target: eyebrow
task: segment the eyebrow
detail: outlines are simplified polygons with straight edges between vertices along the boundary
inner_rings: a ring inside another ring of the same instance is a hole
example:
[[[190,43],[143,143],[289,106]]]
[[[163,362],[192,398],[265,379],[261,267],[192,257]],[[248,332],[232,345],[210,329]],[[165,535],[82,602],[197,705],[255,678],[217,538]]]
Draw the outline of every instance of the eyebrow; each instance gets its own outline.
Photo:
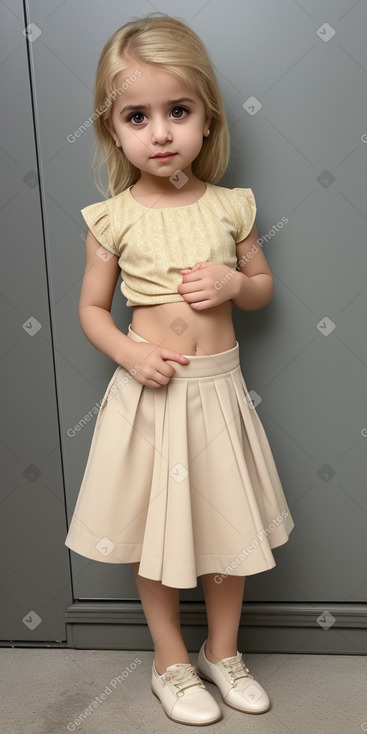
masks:
[[[125,107],[121,110],[120,114],[122,114],[127,111],[138,110],[146,110],[150,108],[150,105],[129,105]],[[169,100],[167,103],[168,106],[177,105],[184,102],[189,102],[193,104],[196,104],[196,102],[190,98],[184,97],[179,99],[173,100]]]

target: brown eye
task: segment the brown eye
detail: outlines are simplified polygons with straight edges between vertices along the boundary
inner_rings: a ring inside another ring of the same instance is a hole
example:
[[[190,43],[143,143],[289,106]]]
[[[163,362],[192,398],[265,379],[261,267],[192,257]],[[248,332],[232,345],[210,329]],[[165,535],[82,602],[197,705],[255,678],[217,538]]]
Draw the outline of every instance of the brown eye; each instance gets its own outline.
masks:
[[[172,114],[175,119],[179,119],[185,115],[183,114],[189,111],[184,108],[185,107],[177,107],[172,110]]]
[[[135,113],[129,117],[129,121],[133,121],[135,124],[139,124],[144,121],[144,114],[140,112],[137,112]],[[136,118],[140,118],[141,119],[136,119]]]

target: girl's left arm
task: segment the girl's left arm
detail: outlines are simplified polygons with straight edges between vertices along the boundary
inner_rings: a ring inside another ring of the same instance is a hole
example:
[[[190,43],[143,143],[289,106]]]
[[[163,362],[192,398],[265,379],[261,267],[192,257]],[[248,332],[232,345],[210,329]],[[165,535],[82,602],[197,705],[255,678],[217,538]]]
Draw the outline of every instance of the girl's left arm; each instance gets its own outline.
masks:
[[[239,309],[251,311],[261,309],[271,301],[274,291],[274,283],[271,271],[264,254],[260,246],[257,241],[259,238],[256,224],[254,224],[250,233],[245,239],[236,245],[237,258],[239,270],[237,270],[232,279],[233,295],[229,297]]]

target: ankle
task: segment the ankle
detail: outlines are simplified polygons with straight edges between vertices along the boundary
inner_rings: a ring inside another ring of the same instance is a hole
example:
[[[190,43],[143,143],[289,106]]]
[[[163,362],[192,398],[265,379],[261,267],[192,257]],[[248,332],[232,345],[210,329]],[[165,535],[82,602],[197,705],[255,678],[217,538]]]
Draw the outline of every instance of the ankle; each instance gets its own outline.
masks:
[[[211,643],[206,640],[204,651],[205,656],[210,663],[217,664],[225,658],[231,657],[237,655],[237,648],[232,645],[211,645]]]
[[[167,668],[171,665],[178,663],[190,663],[191,661],[187,650],[184,645],[170,645],[161,649],[155,649],[154,661],[156,670],[159,676],[166,672]]]

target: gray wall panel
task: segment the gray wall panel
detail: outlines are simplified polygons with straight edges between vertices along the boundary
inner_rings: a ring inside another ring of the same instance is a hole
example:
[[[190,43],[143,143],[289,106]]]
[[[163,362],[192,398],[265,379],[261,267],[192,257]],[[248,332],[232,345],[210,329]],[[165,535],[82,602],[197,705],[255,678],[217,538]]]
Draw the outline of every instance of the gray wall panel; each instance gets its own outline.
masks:
[[[288,543],[274,552],[277,568],[246,580],[245,600],[261,602],[366,602],[367,579],[362,559],[366,557],[365,449],[366,445],[366,344],[363,338],[366,307],[366,180],[367,130],[365,120],[366,43],[367,4],[345,0],[301,3],[285,0],[192,2],[159,2],[155,9],[186,19],[205,42],[213,60],[228,112],[233,155],[222,185],[252,187],[257,198],[259,235],[268,239],[263,248],[275,276],[275,295],[270,305],[258,312],[233,311],[245,382],[263,398],[257,409],[269,438],[296,526]],[[107,38],[125,21],[154,10],[149,2],[51,2],[27,0],[29,19],[41,29],[41,36],[30,45],[45,214],[47,256],[63,452],[65,460],[67,508],[69,518],[75,504],[93,432],[93,420],[72,438],[67,433],[101,397],[115,366],[88,343],[78,325],[77,306],[84,265],[83,240],[86,231],[79,209],[102,198],[92,181],[90,168],[95,144],[91,127],[71,145],[66,139],[92,112],[92,87],[98,57]],[[138,599],[130,567],[112,567],[72,555],[75,598]],[[132,313],[117,290],[113,310],[118,325],[126,332]],[[252,116],[242,105],[253,95],[263,106]],[[200,583],[197,589],[182,591],[182,600],[203,599]],[[319,324],[327,316],[336,326],[327,337]],[[326,21],[336,32],[328,41],[322,29]],[[284,216],[289,220],[277,233],[272,229]]]
[[[2,115],[1,128],[1,204],[2,260],[0,292],[2,304],[0,369],[1,373],[1,447],[2,475],[0,503],[0,602],[1,614],[0,639],[29,644],[44,642],[49,644],[66,639],[64,610],[72,600],[70,568],[68,554],[62,546],[66,524],[52,340],[48,299],[48,289],[40,194],[37,178],[37,165],[27,53],[22,2],[12,2],[10,11],[3,3],[0,7],[0,47]]]

